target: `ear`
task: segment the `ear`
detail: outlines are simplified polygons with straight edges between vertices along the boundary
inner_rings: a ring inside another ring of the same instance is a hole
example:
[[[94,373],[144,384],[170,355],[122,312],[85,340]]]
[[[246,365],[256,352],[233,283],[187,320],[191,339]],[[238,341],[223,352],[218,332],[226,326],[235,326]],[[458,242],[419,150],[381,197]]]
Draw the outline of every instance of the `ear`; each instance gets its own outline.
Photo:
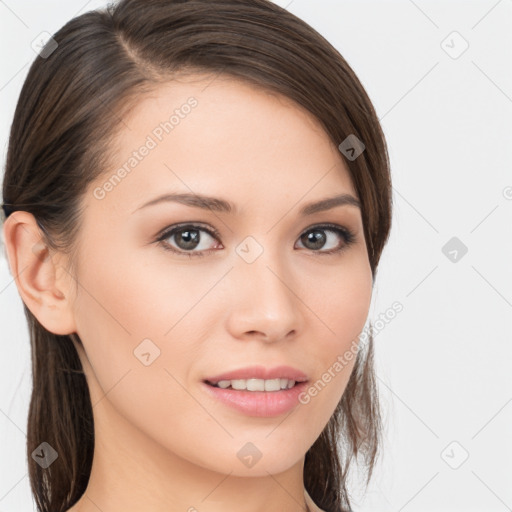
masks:
[[[24,303],[43,326],[49,331],[58,335],[65,335],[76,331],[76,327],[72,308],[74,294],[72,284],[73,278],[60,263],[64,263],[65,258],[62,254],[54,252],[43,243],[42,233],[33,215],[25,211],[17,211],[8,216],[3,225],[3,234],[10,270],[15,279],[19,293]]]

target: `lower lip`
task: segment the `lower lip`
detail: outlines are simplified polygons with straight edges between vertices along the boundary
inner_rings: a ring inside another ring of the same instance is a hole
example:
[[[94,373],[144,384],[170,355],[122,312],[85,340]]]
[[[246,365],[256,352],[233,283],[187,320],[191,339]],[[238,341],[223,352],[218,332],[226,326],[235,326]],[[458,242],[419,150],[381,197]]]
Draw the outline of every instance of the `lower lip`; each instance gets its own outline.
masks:
[[[226,389],[215,387],[203,382],[209,394],[229,406],[247,415],[261,417],[269,417],[278,416],[291,410],[299,403],[298,398],[301,392],[305,390],[308,384],[307,382],[303,382],[297,383],[293,388],[276,391],[253,391]]]

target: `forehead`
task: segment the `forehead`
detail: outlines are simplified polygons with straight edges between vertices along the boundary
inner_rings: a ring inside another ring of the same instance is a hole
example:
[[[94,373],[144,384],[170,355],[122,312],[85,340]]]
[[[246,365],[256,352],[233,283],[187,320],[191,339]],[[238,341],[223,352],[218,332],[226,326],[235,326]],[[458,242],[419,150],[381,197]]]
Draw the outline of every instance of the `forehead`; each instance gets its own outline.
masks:
[[[150,93],[141,96],[126,118],[112,145],[113,165],[94,185],[102,187],[110,181],[103,205],[121,210],[127,205],[131,210],[154,195],[167,191],[194,192],[232,198],[235,203],[249,203],[255,201],[297,201],[303,196],[313,199],[335,191],[355,194],[348,171],[339,152],[317,119],[289,98],[227,76],[196,75],[181,76],[157,87]]]

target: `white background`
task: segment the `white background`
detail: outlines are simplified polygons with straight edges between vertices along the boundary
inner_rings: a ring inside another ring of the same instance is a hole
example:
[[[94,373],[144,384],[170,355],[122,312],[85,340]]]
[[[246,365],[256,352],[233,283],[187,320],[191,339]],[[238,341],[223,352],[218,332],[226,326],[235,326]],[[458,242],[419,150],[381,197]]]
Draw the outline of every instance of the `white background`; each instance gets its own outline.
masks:
[[[277,2],[312,25],[340,51],[359,77],[373,101],[387,137],[392,167],[394,212],[392,234],[379,266],[370,317],[375,318],[398,300],[404,309],[375,336],[378,380],[386,421],[386,445],[366,495],[353,477],[354,511],[512,511],[512,380],[511,376],[512,330],[512,0],[472,1],[375,1],[281,0]],[[0,512],[33,510],[25,459],[25,431],[31,383],[29,341],[21,300],[2,253],[0,260]],[[15,104],[30,63],[36,58],[30,43],[43,31],[54,33],[73,16],[106,5],[105,1],[0,1],[1,38],[0,131],[3,173],[8,134]],[[455,236],[468,248],[468,253],[454,263],[441,250]],[[464,41],[470,46],[459,56]]]

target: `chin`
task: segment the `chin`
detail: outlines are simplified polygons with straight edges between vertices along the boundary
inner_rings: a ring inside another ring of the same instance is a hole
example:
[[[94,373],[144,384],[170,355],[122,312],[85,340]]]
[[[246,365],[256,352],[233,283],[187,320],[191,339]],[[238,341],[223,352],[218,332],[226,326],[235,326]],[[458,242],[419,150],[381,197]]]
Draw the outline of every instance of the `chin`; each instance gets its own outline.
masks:
[[[308,448],[307,442],[303,448],[295,436],[290,436],[288,443],[283,443],[282,438],[277,438],[271,441],[272,433],[265,439],[271,430],[265,432],[261,440],[249,441],[246,435],[242,442],[231,442],[232,448],[227,448],[223,454],[218,456],[213,455],[211,460],[222,461],[222,464],[208,465],[210,469],[222,473],[240,477],[266,477],[270,474],[278,474],[286,471],[298,464],[302,464],[304,456]],[[233,456],[225,456],[229,453],[233,453]]]

